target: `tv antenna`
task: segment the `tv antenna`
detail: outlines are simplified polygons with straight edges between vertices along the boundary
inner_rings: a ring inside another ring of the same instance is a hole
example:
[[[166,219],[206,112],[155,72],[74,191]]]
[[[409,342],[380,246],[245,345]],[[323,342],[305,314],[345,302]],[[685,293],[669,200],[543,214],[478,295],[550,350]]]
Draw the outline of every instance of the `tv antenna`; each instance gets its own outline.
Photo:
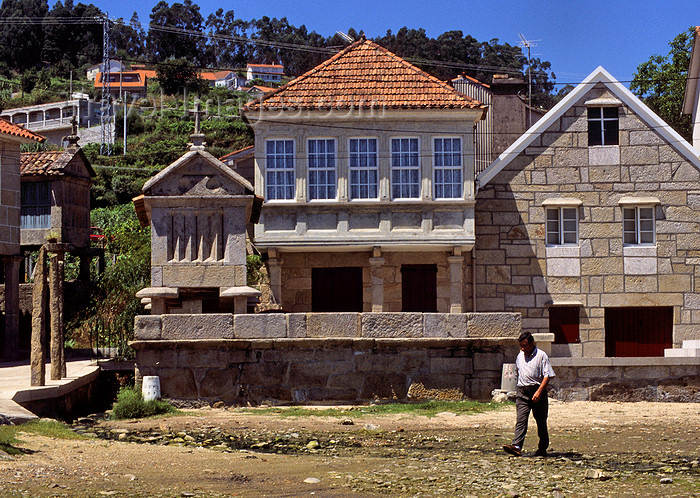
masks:
[[[353,37],[344,32],[340,31],[336,31],[336,33],[335,34],[342,38],[344,40],[350,43],[354,42],[355,40]]]
[[[531,67],[531,47],[537,46],[536,42],[542,40],[530,40],[526,39],[522,33],[519,33],[519,37],[521,38],[521,42],[517,45],[527,48],[528,60],[528,117],[529,115],[528,124],[528,128],[532,123],[531,109],[532,107],[532,90]]]

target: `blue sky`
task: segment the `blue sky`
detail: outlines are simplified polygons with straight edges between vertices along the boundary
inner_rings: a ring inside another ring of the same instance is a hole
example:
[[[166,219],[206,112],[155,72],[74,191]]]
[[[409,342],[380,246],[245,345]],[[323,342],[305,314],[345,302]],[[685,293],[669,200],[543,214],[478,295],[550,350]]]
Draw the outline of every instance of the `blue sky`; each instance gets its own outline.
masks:
[[[357,0],[352,2],[271,0],[238,2],[206,0],[194,0],[205,18],[217,9],[233,10],[237,18],[285,17],[295,26],[306,25],[307,29],[327,36],[339,30],[346,31],[350,27],[364,30],[368,37],[383,35],[389,29],[395,32],[402,27],[423,28],[431,38],[450,30],[460,30],[482,42],[496,37],[503,43],[517,44],[520,40],[518,34],[522,33],[530,40],[538,40],[532,50],[533,57],[550,61],[558,83],[578,83],[600,64],[625,85],[632,78],[637,66],[654,54],[666,55],[669,50],[668,43],[679,33],[692,25],[700,25],[700,2],[693,1],[599,0],[577,1],[544,0],[520,1],[493,0],[471,1],[436,0],[415,2],[409,1]],[[117,2],[101,0],[92,2],[113,17],[130,18],[133,11],[137,12],[144,27],[148,25],[150,12],[158,0]]]

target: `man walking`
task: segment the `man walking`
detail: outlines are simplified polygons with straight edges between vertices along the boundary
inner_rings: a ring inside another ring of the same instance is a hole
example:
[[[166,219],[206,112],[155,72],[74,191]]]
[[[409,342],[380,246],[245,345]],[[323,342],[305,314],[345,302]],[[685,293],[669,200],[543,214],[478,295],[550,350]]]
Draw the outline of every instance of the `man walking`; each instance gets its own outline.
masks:
[[[546,451],[549,445],[549,439],[547,427],[548,406],[547,385],[551,377],[556,376],[546,353],[536,347],[533,336],[530,332],[523,332],[518,339],[521,351],[516,358],[517,382],[516,413],[515,435],[512,444],[504,445],[503,449],[508,453],[515,456],[521,456],[524,440],[527,432],[529,415],[532,410],[538,428],[539,444],[535,456],[547,456]]]

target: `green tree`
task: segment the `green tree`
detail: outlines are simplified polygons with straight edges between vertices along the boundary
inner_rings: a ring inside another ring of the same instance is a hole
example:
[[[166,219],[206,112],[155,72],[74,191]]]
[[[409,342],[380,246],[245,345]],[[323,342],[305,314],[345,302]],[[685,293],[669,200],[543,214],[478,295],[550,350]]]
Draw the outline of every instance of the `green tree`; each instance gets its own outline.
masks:
[[[208,88],[208,83],[200,78],[196,67],[186,58],[171,58],[161,63],[157,64],[156,69],[157,77],[162,90],[167,95],[175,95],[181,93],[186,89],[194,93],[201,93]]]
[[[146,35],[142,27],[136,12],[134,12],[128,24],[121,18],[112,26],[111,39],[116,50],[116,57],[119,59],[140,59],[145,57],[145,41]]]
[[[0,25],[0,60],[6,62],[10,68],[21,70],[35,67],[41,60],[41,50],[44,43],[44,32],[41,24],[31,24],[19,22]],[[47,0],[3,0],[0,6],[0,18],[17,18],[21,17],[44,18],[49,10]]]
[[[150,28],[146,38],[147,53],[150,59],[161,62],[171,58],[184,58],[199,66],[203,66],[207,63],[206,58],[207,54],[205,37],[199,35],[182,32],[174,32]],[[159,26],[203,33],[203,24],[204,20],[200,12],[200,8],[190,0],[186,0],[182,3],[173,3],[171,7],[166,1],[162,0],[154,6],[150,15],[151,26]]]
[[[652,55],[649,60],[639,65],[630,85],[631,91],[641,98],[647,105],[684,138],[690,141],[692,136],[691,116],[681,114],[686,81],[692,47],[694,27],[677,35],[669,44],[671,48],[666,56]]]

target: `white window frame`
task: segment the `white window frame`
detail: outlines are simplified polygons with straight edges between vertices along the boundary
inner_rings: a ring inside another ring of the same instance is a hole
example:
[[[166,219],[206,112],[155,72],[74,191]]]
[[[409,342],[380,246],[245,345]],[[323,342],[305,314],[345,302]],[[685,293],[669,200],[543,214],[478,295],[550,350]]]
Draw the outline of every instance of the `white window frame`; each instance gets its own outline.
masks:
[[[417,137],[392,137],[390,141],[391,179],[391,189],[392,199],[421,199],[421,172],[420,149],[420,139]],[[417,181],[414,182],[409,179],[405,181],[401,178],[404,173],[409,176],[413,173],[417,173]],[[411,192],[406,192],[406,190],[416,186],[416,195],[411,195]],[[410,150],[412,141],[416,142],[416,151]],[[403,150],[404,141],[408,141],[408,150]],[[394,147],[395,142],[399,144],[399,150],[395,152]],[[395,175],[397,172],[399,176],[399,182],[395,181]],[[395,188],[399,190],[398,195],[395,195]],[[410,163],[415,162],[415,164],[400,164],[406,162]],[[406,193],[410,195],[403,195]]]
[[[338,195],[337,153],[337,141],[333,138],[321,137],[307,138],[307,191],[309,201],[320,200],[336,200]],[[324,143],[324,151],[320,152],[316,151],[312,152],[312,148],[317,147],[320,143]],[[317,177],[325,175],[325,182],[320,182]],[[324,166],[320,167],[316,165],[320,159],[324,162]],[[333,147],[333,151],[329,153],[328,148],[329,142]],[[316,181],[312,181],[312,176],[317,176]],[[316,189],[315,195],[311,195],[314,189]],[[318,195],[322,190],[325,195]],[[328,194],[332,188],[332,195]],[[329,162],[333,165],[328,167]],[[327,179],[332,176],[332,180]]]
[[[296,145],[294,139],[284,138],[270,139],[265,141],[265,199],[268,201],[273,201],[294,200],[296,191]],[[281,154],[277,150],[277,143],[284,142],[284,150]],[[275,143],[272,155],[269,150],[269,144]],[[282,159],[282,167],[277,166],[278,159]],[[289,143],[291,143],[291,154],[286,148]],[[287,161],[291,161],[291,166]],[[275,195],[270,195],[273,191]],[[271,166],[272,162],[276,165]]]
[[[579,220],[578,207],[572,206],[547,206],[545,210],[545,225],[546,229],[545,242],[547,246],[579,246]],[[573,221],[574,225],[573,230],[566,226]],[[550,214],[556,214],[556,217],[551,217]],[[573,212],[574,217],[564,215],[571,215]],[[557,238],[553,242],[551,238]]]
[[[433,137],[433,190],[435,199],[459,199],[463,198],[464,192],[464,176],[462,156],[463,151],[461,137],[450,136],[438,137]],[[446,141],[450,141],[450,145],[453,146],[455,140],[458,141],[459,147],[458,151],[451,150],[446,153],[444,147]],[[444,195],[446,189],[448,189],[454,194],[454,190],[458,188],[458,195]],[[445,176],[451,173],[452,180],[448,182],[444,180]],[[459,181],[454,181],[454,174],[459,173]],[[438,142],[440,142],[441,151],[438,151]],[[442,176],[442,181],[438,181],[438,176]],[[459,164],[454,164],[455,158]],[[450,165],[445,165],[445,162],[450,162]],[[441,189],[442,195],[437,195]],[[445,160],[449,157],[449,161]]]
[[[629,206],[623,206],[623,246],[651,246],[656,244],[656,227],[655,206],[651,205],[645,205]],[[650,213],[651,217],[641,217],[646,213]],[[631,213],[633,217],[627,217]],[[650,228],[646,227],[650,224]]]
[[[375,200],[379,198],[379,157],[378,153],[379,141],[377,137],[350,137],[348,140],[348,166],[349,174],[348,183],[349,187],[348,196],[349,200]],[[370,158],[374,158],[374,167],[366,166],[361,166],[363,155],[367,163],[370,163]],[[366,151],[361,151],[361,142],[366,142],[368,147]],[[359,149],[353,153],[352,149],[352,145],[355,140]],[[367,173],[367,181],[363,182],[360,177],[363,173]],[[377,181],[371,182],[369,178],[372,172],[373,172]],[[374,152],[369,151],[369,147],[370,142],[374,142]],[[353,173],[357,173],[359,182],[353,182]],[[354,197],[353,192],[353,187],[357,187],[358,195]],[[366,187],[367,195],[363,197],[362,192],[362,187]],[[371,196],[370,194],[373,187],[377,195]],[[352,165],[356,160],[356,166]]]

